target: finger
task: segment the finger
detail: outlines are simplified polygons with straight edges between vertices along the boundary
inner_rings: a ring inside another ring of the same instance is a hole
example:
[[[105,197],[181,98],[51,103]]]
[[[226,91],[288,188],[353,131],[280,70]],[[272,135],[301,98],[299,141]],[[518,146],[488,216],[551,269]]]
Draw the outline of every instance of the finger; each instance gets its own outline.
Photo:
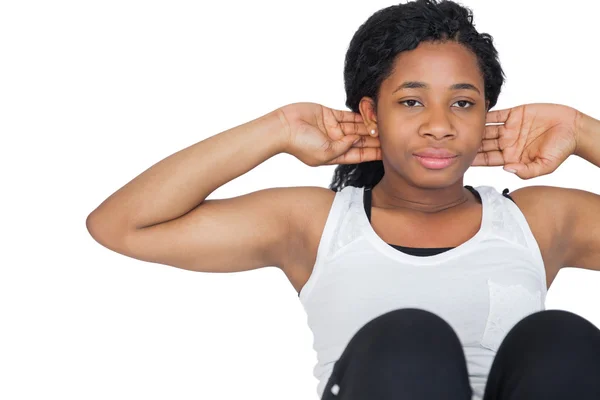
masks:
[[[509,109],[504,109],[492,111],[489,111],[486,115],[486,123],[503,123],[507,121],[510,115],[511,109],[512,108],[507,108]]]
[[[373,161],[382,159],[381,152],[381,148],[350,148],[347,152],[332,160],[326,163],[325,165],[350,164],[356,164],[364,162]]]
[[[379,138],[369,136],[365,136],[360,138],[359,142],[353,144],[353,147],[369,148],[370,147],[380,147],[381,145]]]
[[[504,125],[488,125],[486,124],[484,132],[483,139],[492,139],[499,138],[500,136],[501,129],[504,129]]]
[[[482,152],[477,154],[471,165],[472,166],[500,166],[505,164],[502,152],[500,151],[490,151],[488,152]]]
[[[341,122],[364,123],[363,119],[361,114],[350,111],[331,109],[336,120],[341,123]]]
[[[538,158],[534,161],[526,164],[508,164],[505,166],[517,170],[516,175],[523,179],[529,179],[540,176],[548,174],[555,170],[543,159]]]
[[[481,145],[478,150],[479,153],[484,152],[496,151],[501,150],[499,143],[499,139],[495,138],[497,139],[483,139]]]
[[[344,122],[339,124],[344,135],[367,135],[368,133],[366,125],[363,123]]]

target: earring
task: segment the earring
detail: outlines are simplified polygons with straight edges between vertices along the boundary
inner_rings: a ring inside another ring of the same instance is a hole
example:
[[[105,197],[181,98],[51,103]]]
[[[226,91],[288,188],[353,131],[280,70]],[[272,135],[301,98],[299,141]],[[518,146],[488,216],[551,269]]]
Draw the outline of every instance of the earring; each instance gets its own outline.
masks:
[[[370,131],[371,135],[375,135],[376,131],[374,129]]]

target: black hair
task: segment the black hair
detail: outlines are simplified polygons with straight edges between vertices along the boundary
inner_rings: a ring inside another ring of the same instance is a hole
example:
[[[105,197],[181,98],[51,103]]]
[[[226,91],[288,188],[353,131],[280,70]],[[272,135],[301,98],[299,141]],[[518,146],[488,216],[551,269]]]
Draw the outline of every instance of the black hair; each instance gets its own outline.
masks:
[[[488,111],[496,104],[505,76],[498,59],[498,53],[493,44],[493,37],[486,33],[477,33],[473,23],[473,15],[471,10],[455,2],[447,0],[417,0],[408,3],[391,6],[375,12],[354,34],[346,54],[344,69],[344,79],[346,95],[346,106],[356,113],[360,113],[359,106],[360,100],[365,96],[372,97],[376,109],[381,83],[392,74],[396,56],[401,52],[414,49],[423,41],[433,42],[451,40],[463,45],[475,54],[484,80],[485,99],[489,101]],[[337,192],[347,186],[372,188],[380,181],[384,174],[384,167],[381,159],[357,164],[341,164],[336,167],[332,181],[329,188]]]

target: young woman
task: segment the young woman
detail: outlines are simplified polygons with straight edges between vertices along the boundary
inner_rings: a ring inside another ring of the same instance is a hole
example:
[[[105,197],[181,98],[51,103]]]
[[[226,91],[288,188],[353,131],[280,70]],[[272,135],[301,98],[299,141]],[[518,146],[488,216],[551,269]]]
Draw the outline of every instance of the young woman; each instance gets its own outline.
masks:
[[[530,104],[499,111],[488,111],[496,104],[504,79],[491,36],[474,30],[471,11],[455,3],[419,0],[376,11],[357,31],[347,52],[344,74],[348,111],[333,110],[315,103],[290,104],[182,150],[156,164],[104,201],[87,219],[89,232],[104,246],[133,258],[203,272],[234,272],[278,265],[298,292],[307,315],[319,361],[314,370],[321,399],[600,399],[600,330],[580,316],[564,311],[543,309],[547,290],[562,266],[600,270],[600,196],[584,191],[536,185],[503,194],[490,186],[463,186],[463,175],[471,165],[503,165],[525,180],[552,172],[573,153],[600,167],[600,122],[572,108],[554,104]],[[339,164],[329,189],[317,187],[271,188],[230,199],[204,200],[211,192],[282,151],[310,166]]]

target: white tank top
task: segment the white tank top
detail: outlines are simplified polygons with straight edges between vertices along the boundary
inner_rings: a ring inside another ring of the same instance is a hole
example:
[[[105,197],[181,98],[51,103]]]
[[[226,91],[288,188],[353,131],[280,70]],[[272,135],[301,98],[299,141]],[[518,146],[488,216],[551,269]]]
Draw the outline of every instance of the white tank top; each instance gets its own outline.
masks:
[[[425,256],[410,255],[395,248],[379,237],[372,227],[364,207],[364,188],[346,186],[335,195],[320,241],[314,270],[298,296],[307,314],[307,323],[313,334],[313,345],[318,361],[312,372],[318,381],[317,392],[320,400],[334,365],[352,337],[363,325],[380,315],[399,308],[420,308],[433,312],[448,322],[456,332],[464,349],[474,399],[482,399],[488,374],[499,345],[510,329],[520,320],[530,314],[544,309],[547,290],[546,275],[541,252],[524,216],[515,203],[490,186],[476,187],[482,202],[482,223],[480,229],[471,239],[459,246],[435,255]]]

